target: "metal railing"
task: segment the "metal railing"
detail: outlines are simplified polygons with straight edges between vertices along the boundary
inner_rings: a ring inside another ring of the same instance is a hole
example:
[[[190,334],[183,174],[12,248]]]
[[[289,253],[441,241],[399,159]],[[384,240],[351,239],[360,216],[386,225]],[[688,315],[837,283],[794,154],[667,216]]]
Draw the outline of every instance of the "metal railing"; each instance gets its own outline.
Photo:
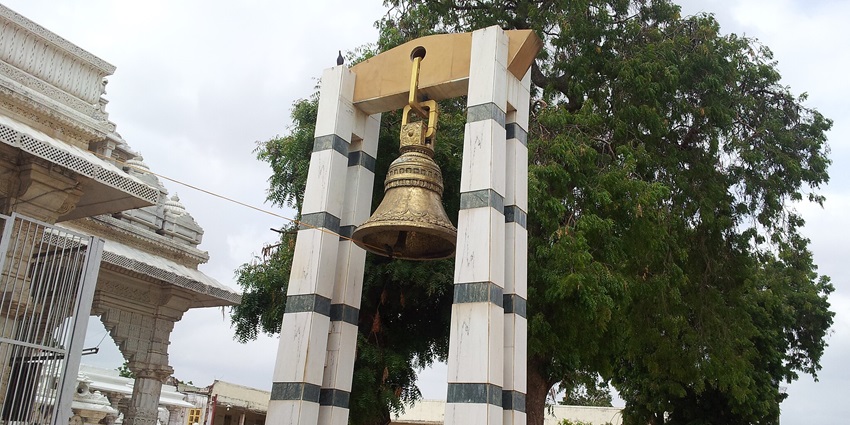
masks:
[[[13,214],[11,217],[0,215],[2,234],[0,238],[0,424],[67,424],[71,413],[70,406],[76,386],[76,377],[103,247],[102,240]]]

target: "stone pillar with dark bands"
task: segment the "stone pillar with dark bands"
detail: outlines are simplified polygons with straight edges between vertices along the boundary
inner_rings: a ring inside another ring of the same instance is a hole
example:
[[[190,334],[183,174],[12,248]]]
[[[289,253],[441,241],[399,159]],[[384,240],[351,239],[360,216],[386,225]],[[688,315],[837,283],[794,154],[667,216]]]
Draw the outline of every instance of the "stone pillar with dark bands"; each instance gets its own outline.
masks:
[[[270,424],[317,424],[330,327],[331,304],[339,252],[339,236],[348,169],[349,151],[354,123],[354,111],[351,103],[354,87],[354,75],[346,66],[338,66],[327,70],[322,74],[319,106],[315,131],[314,147],[311,158],[301,215],[302,224],[298,231],[291,271],[270,400],[266,421]]]
[[[461,192],[455,271],[454,303],[452,309],[448,363],[448,385],[445,425],[501,425],[503,420],[502,403],[502,389],[504,381],[504,325],[503,296],[505,284],[505,227],[504,206],[505,196],[506,140],[505,125],[507,102],[506,92],[508,41],[505,32],[495,26],[473,32],[469,76],[467,123],[465,128],[461,180]]]

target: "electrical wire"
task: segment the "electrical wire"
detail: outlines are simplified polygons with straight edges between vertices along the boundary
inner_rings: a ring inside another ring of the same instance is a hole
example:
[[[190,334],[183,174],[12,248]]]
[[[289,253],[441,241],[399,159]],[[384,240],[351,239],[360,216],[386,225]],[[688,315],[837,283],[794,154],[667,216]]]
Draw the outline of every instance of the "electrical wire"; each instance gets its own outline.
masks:
[[[104,332],[104,334],[100,341],[96,346],[95,349],[99,348],[100,344],[104,341],[105,338],[108,334],[108,332]]]
[[[120,163],[122,167],[132,168],[140,172],[150,174],[155,176],[200,192],[238,205],[266,214],[285,220],[297,225],[301,228],[305,227],[311,229],[318,230],[324,233],[337,236],[343,240],[354,242],[352,238],[324,228],[315,226],[274,212],[269,210],[254,206],[238,200],[211,191],[152,171],[117,159],[109,156],[103,155],[99,153],[89,151],[99,157],[110,161],[114,161]],[[378,251],[383,251],[383,248],[369,245],[361,242],[363,247],[368,247]]]

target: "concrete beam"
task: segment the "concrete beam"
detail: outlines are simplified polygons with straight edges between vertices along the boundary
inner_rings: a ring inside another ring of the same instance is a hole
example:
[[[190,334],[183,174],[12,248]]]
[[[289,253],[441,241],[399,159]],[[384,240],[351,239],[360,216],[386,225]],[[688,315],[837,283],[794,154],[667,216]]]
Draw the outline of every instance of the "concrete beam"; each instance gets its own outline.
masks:
[[[425,47],[426,55],[421,64],[419,86],[420,92],[430,99],[439,100],[467,95],[471,56],[472,32],[459,34],[442,34],[423,37],[404,44],[352,66],[351,70],[357,75],[353,101],[355,106],[367,114],[379,113],[402,108],[407,104],[410,85],[411,65],[410,55],[415,47]],[[507,70],[518,79],[522,80],[542,46],[542,42],[532,30],[512,30],[504,32],[508,35],[508,47]]]

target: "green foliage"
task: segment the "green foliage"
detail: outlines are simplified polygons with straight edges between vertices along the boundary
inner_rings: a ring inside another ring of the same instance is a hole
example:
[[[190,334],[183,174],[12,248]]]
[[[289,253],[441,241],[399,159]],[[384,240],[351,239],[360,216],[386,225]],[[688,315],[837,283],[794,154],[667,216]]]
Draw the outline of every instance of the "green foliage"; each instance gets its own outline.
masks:
[[[594,425],[592,424],[594,423],[585,421],[577,420],[563,419],[557,424],[560,425]]]
[[[298,100],[293,106],[291,117],[293,123],[288,136],[284,137],[276,137],[268,141],[259,143],[255,151],[259,160],[269,163],[272,169],[272,175],[268,178],[269,186],[267,200],[277,205],[284,206],[290,206],[300,213],[312,149],[318,105],[316,96],[310,99]]]
[[[129,369],[128,365],[128,361],[124,361],[124,363],[116,369],[118,372],[120,377],[135,379],[135,376],[133,372]]]
[[[362,50],[367,56],[423,35],[498,25],[506,29],[533,29],[546,43],[532,68],[533,104],[528,140],[529,154],[529,380],[527,410],[529,424],[541,425],[546,392],[556,384],[568,389],[587,388],[586,377],[592,377],[593,389],[612,383],[627,402],[624,421],[631,424],[777,423],[782,394],[779,385],[804,373],[816,375],[832,318],[827,297],[833,290],[828,278],[818,275],[794,203],[824,201],[816,190],[828,180],[826,133],[833,124],[783,85],[770,50],[751,39],[719,33],[719,24],[709,15],[681,17],[679,7],[666,0],[560,0],[550,1],[392,0],[376,46]],[[446,355],[453,265],[451,261],[424,264],[385,260],[368,255],[351,410],[352,424],[387,423],[391,411],[418,397],[414,370]],[[240,340],[279,330],[293,245],[287,232],[275,253],[237,271],[245,301],[232,314]],[[312,143],[316,98],[295,103],[291,134],[258,145],[258,158],[273,165],[268,199],[300,209]],[[462,136],[464,100],[444,102],[436,155],[446,180],[444,199],[449,217],[456,217]],[[382,194],[383,175],[397,151],[398,114],[384,114],[376,175],[374,208]]]
[[[281,238],[277,246],[267,250],[267,254],[262,258],[256,258],[252,263],[244,264],[235,271],[237,283],[243,288],[242,300],[240,304],[231,309],[231,320],[235,328],[235,338],[242,343],[255,339],[261,331],[269,335],[280,333],[281,321],[285,307],[286,294],[294,249],[296,226],[289,223],[281,233]]]
[[[604,407],[612,407],[612,397],[608,383],[603,380],[596,374],[583,371],[575,371],[569,379],[566,379],[559,383],[559,390],[564,393],[564,398],[558,403],[562,405]]]
[[[560,425],[595,425],[591,422],[576,420],[575,421],[568,419],[563,419],[557,424]],[[605,422],[607,423],[601,425],[612,425],[611,422]]]

